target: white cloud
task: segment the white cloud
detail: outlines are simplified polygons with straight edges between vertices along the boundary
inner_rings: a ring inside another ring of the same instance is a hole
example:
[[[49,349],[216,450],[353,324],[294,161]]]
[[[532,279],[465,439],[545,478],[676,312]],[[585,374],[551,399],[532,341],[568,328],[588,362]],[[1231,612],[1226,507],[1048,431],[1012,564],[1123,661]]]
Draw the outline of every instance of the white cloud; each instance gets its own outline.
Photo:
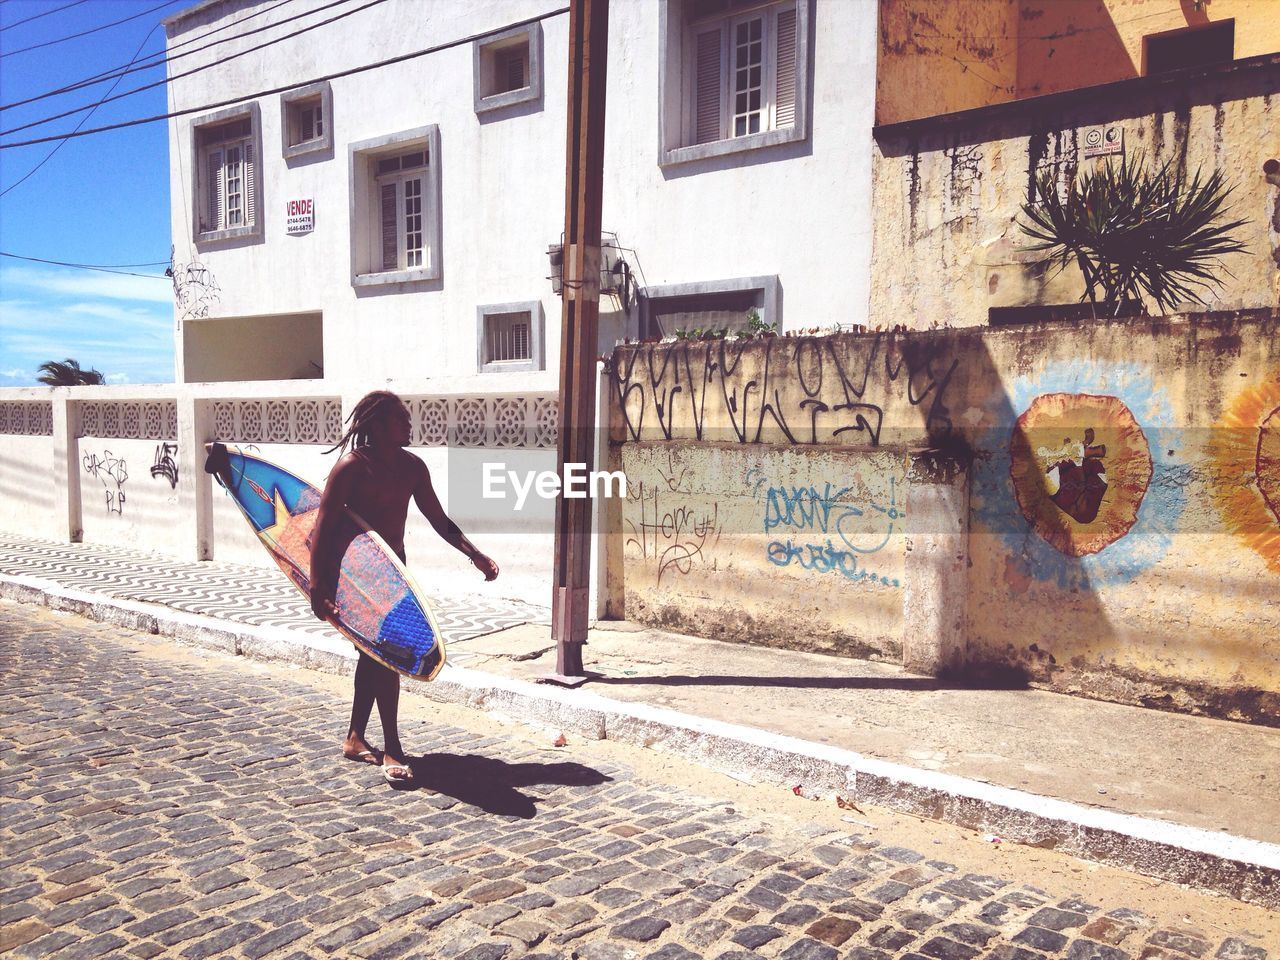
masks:
[[[23,267],[7,267],[0,274],[5,287],[15,286],[48,294],[59,294],[80,297],[103,297],[108,299],[159,303],[173,303],[172,283],[166,278],[154,278],[103,273]]]
[[[105,376],[106,381],[111,384],[123,384],[131,382],[128,374],[124,373],[112,373]]]
[[[173,338],[170,315],[161,308],[144,306],[132,309],[116,304],[75,303],[68,305],[53,303],[40,304],[27,300],[4,300],[0,302],[0,356],[15,375],[8,385],[31,384],[38,366],[47,360],[77,359],[85,368],[96,368],[114,382],[147,383],[173,380]]]

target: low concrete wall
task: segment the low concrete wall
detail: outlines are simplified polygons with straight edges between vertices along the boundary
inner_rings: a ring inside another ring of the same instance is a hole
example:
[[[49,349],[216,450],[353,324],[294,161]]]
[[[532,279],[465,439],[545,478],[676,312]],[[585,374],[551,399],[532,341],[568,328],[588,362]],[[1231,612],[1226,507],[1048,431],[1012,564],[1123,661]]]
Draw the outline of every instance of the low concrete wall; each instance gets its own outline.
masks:
[[[891,659],[937,674],[956,669],[1108,699],[1280,724],[1280,334],[1273,311],[1164,319],[906,334],[865,334],[629,346],[616,350],[610,368],[610,461],[628,472],[629,498],[610,513],[609,613],[730,639]]]
[[[126,547],[189,560],[210,559],[267,567],[274,565],[234,505],[203,470],[205,441],[214,440],[245,444],[319,487],[338,458],[324,453],[340,429],[343,415],[366,390],[365,386],[279,381],[156,386],[5,389],[0,397],[0,529],[29,537]],[[422,445],[411,448],[430,468],[434,486],[449,516],[501,567],[500,579],[488,584],[463,556],[444,544],[413,505],[406,529],[406,548],[418,581],[430,593],[463,593],[549,605],[554,544],[554,502],[533,498],[523,507],[482,496],[483,464],[494,461],[517,471],[555,471],[556,403],[548,374],[511,374],[511,390],[494,395],[475,377],[390,383],[410,404]]]

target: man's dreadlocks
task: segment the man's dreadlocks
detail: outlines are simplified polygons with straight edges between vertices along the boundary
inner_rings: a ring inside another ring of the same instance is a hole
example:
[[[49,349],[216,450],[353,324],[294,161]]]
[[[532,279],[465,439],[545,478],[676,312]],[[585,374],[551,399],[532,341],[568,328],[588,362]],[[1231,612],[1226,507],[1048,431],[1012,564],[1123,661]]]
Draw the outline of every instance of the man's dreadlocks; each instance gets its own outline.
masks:
[[[349,446],[353,449],[370,444],[370,427],[398,407],[403,407],[403,401],[392,391],[379,390],[370,392],[359,401],[345,420],[349,425],[339,442],[324,452],[329,454],[335,450],[344,454]]]

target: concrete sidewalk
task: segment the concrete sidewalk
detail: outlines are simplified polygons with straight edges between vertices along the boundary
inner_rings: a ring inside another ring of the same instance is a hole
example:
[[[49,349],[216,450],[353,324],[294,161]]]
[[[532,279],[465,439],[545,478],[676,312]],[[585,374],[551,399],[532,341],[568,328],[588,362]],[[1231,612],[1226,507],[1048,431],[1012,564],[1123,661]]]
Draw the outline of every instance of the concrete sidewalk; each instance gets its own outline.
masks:
[[[683,755],[743,779],[776,783],[833,804],[878,804],[1124,867],[1280,908],[1280,730],[1085,700],[1032,690],[956,689],[885,664],[728,644],[656,631],[625,623],[602,623],[592,630],[584,656],[592,682],[574,691],[537,683],[555,667],[546,610],[525,604],[453,596],[437,600],[451,663],[435,683],[407,687],[413,693],[501,712],[569,734],[623,740]],[[43,542],[0,535],[0,597],[47,605],[225,651],[334,671],[348,671],[354,658],[351,645],[311,617],[300,595],[275,571],[216,563],[183,563],[155,555],[86,545]]]

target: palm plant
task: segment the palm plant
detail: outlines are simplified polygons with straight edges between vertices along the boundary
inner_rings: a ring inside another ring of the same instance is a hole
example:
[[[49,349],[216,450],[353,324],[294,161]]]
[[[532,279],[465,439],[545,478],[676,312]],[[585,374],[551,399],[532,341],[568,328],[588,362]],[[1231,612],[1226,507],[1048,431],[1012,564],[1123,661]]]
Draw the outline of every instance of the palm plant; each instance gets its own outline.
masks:
[[[63,361],[51,361],[41,364],[38,369],[41,375],[36,379],[41,383],[54,386],[100,385],[106,383],[102,373],[95,369],[83,370],[76,360],[68,358]]]
[[[1116,316],[1125,305],[1135,305],[1145,314],[1147,298],[1165,312],[1184,302],[1205,303],[1204,294],[1220,284],[1221,256],[1247,250],[1231,234],[1248,220],[1224,221],[1231,191],[1218,170],[1206,178],[1198,170],[1191,179],[1168,162],[1152,172],[1146,170],[1142,156],[1132,159],[1122,158],[1119,164],[1107,163],[1083,174],[1060,193],[1052,170],[1044,170],[1037,179],[1038,202],[1022,205],[1028,223],[1017,222],[1022,231],[1037,241],[1029,250],[1047,252],[1060,271],[1074,261],[1083,274],[1088,299],[1097,318],[1100,306],[1108,316]]]

